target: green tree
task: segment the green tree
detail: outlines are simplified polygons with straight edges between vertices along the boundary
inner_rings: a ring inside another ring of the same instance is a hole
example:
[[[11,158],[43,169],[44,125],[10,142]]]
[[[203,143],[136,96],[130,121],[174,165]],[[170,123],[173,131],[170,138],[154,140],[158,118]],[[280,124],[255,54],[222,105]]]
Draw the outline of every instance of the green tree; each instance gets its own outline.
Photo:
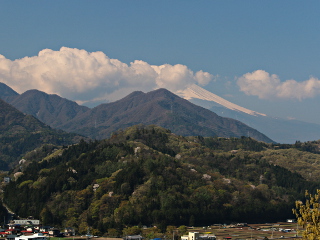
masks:
[[[304,205],[302,201],[296,201],[296,209],[292,209],[297,218],[298,222],[299,226],[300,225],[305,229],[302,234],[303,238],[303,239],[314,240],[319,240],[320,238],[320,202],[319,204],[320,198],[320,189],[317,189],[316,194],[310,194],[307,190],[305,194],[307,199]]]
[[[185,225],[181,225],[180,227],[179,225],[178,231],[180,236],[181,236],[187,233],[188,230],[186,226]]]
[[[172,236],[173,232],[176,230],[176,226],[172,226],[170,225],[166,227],[166,233],[168,236]]]
[[[107,235],[109,236],[107,237],[114,237],[114,238],[119,236],[118,230],[114,228],[109,228],[108,231]]]
[[[124,236],[135,235],[137,235],[141,233],[141,229],[137,226],[132,226],[134,227],[128,227],[123,229],[123,231],[122,231]]]
[[[52,223],[52,218],[53,218],[52,214],[48,208],[46,207],[44,207],[41,212],[40,215],[40,217],[42,224],[47,225],[51,223]]]

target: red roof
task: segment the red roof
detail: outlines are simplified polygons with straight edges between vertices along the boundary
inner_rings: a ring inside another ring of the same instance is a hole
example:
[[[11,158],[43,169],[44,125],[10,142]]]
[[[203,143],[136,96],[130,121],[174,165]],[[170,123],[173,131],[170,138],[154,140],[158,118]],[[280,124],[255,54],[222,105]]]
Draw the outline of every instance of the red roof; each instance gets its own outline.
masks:
[[[33,233],[33,231],[22,230],[21,232],[28,233]]]
[[[4,232],[0,232],[0,234],[9,234],[5,232]]]

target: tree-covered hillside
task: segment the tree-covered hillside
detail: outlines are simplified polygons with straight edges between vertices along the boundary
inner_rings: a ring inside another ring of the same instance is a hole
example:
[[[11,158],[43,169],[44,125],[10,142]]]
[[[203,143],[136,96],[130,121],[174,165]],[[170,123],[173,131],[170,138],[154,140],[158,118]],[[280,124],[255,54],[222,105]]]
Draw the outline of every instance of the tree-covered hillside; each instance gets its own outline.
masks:
[[[30,115],[26,115],[16,109],[2,100],[0,98],[0,170],[9,170],[9,167],[17,163],[25,153],[43,145],[48,143],[60,145],[67,144],[71,144],[80,141],[80,135],[67,133],[60,130],[56,130],[44,124],[37,119]]]
[[[4,193],[4,200],[14,212],[21,217],[33,216],[40,219],[44,225],[59,225],[76,228],[80,233],[85,233],[89,227],[96,233],[102,234],[113,228],[120,229],[126,226],[142,224],[147,225],[155,224],[163,230],[168,225],[204,225],[237,221],[242,222],[267,222],[283,220],[293,217],[291,210],[295,200],[303,198],[306,188],[312,192],[320,186],[318,182],[308,181],[298,173],[279,166],[263,155],[271,151],[278,152],[283,147],[256,141],[250,138],[220,138],[184,137],[173,134],[168,130],[155,126],[136,126],[114,133],[110,139],[88,142],[81,141],[78,145],[59,148],[46,147],[38,150],[41,154],[30,153],[25,156],[26,162],[21,166],[23,173],[11,172],[18,178],[6,186]],[[302,153],[310,153],[298,150]]]

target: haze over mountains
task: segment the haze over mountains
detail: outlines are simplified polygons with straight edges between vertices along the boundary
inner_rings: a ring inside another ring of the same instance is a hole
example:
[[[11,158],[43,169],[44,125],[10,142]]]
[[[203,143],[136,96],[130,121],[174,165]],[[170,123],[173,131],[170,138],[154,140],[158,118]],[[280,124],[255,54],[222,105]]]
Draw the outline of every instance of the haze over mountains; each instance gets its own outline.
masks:
[[[181,98],[165,89],[160,89],[147,93],[139,92],[134,92],[122,99],[112,103],[102,104],[92,109],[80,106],[74,102],[60,97],[56,95],[49,95],[43,92],[36,90],[30,90],[20,95],[15,94],[5,85],[1,85],[0,93],[12,93],[11,97],[7,94],[3,98],[22,112],[32,115],[52,127],[61,129],[70,132],[75,132],[96,139],[108,138],[114,131],[138,124],[155,124],[169,129],[173,132],[180,135],[191,135],[233,137],[250,136],[260,141],[269,142],[273,141],[263,134],[252,128],[236,120],[221,117],[211,111],[193,104],[186,100]]]
[[[226,100],[194,84],[184,91],[180,93],[181,96],[198,105],[206,108],[218,114],[219,116],[232,118],[238,120],[263,133],[275,141],[281,143],[294,143],[297,141],[311,141],[320,139],[320,124],[310,123],[294,120],[290,120],[268,116],[265,114],[250,110],[237,105]]]

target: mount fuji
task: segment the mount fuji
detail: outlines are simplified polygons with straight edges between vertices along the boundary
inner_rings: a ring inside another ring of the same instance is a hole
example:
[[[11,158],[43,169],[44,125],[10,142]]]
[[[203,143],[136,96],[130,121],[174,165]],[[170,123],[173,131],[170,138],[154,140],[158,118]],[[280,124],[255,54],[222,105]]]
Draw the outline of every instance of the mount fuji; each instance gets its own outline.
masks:
[[[228,109],[236,111],[241,112],[254,116],[266,116],[266,114],[265,114],[250,110],[230,102],[206,90],[202,88],[197,85],[193,84],[182,92],[181,96],[187,100],[195,99],[199,99],[214,102]]]
[[[295,120],[288,120],[280,118],[267,116],[266,114],[253,111],[233,103],[222,98],[213,93],[194,84],[184,90],[178,93],[178,95],[195,104],[201,106],[210,110],[223,117],[229,117],[238,120],[259,131],[266,135],[275,141],[281,143],[294,143],[297,141],[311,141],[320,139],[320,124],[309,123]]]

